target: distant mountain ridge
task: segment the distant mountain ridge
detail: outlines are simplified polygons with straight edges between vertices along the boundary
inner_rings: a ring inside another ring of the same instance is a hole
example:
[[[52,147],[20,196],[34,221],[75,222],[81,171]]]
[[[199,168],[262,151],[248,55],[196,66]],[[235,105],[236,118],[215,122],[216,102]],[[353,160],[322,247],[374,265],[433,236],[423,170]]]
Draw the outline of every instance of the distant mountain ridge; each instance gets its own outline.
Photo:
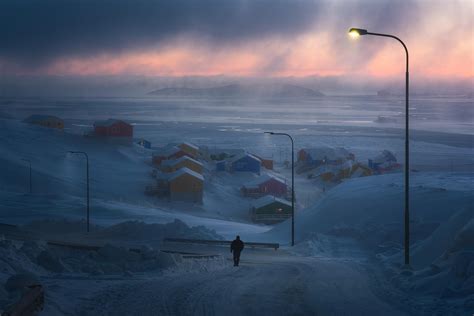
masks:
[[[160,96],[178,96],[201,97],[234,97],[238,96],[253,97],[320,97],[325,95],[319,91],[299,86],[287,84],[265,85],[251,85],[231,84],[222,86],[207,88],[164,88],[155,90],[148,93],[147,95]]]

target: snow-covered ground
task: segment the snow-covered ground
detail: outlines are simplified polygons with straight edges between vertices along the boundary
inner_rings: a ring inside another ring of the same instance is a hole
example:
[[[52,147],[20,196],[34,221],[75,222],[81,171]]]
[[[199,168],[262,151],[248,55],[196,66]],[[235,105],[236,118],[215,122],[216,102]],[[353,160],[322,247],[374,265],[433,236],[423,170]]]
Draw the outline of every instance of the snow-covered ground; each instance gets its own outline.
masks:
[[[214,172],[212,164],[206,163],[204,200],[202,205],[167,202],[143,195],[145,186],[151,182],[150,151],[136,146],[107,143],[81,136],[95,119],[126,118],[135,124],[135,136],[151,140],[154,146],[183,141],[220,148],[241,148],[276,160],[276,174],[290,179],[290,169],[283,167],[283,161],[289,158],[288,139],[262,135],[267,130],[288,132],[295,136],[296,148],[326,145],[344,147],[355,153],[357,160],[364,161],[384,149],[392,150],[403,164],[403,134],[399,127],[401,106],[396,99],[360,98],[328,98],[317,108],[305,100],[288,111],[285,101],[273,101],[277,107],[251,99],[244,107],[240,101],[191,100],[55,100],[18,100],[2,103],[0,123],[0,223],[21,225],[16,234],[0,224],[0,235],[6,236],[0,243],[0,284],[16,273],[27,279],[38,279],[47,288],[45,315],[78,314],[142,315],[151,314],[187,315],[336,314],[471,314],[474,310],[474,208],[472,116],[465,99],[453,99],[464,114],[451,113],[441,105],[446,99],[415,99],[412,140],[411,215],[411,268],[403,267],[403,174],[398,173],[352,179],[322,189],[321,184],[302,175],[296,176],[296,247],[289,247],[290,225],[289,220],[274,227],[249,222],[248,209],[251,199],[241,198],[239,187],[257,176],[250,174],[231,175],[225,172]],[[178,250],[185,252],[218,255],[207,259],[183,259],[178,255],[160,251],[178,249],[161,243],[163,237],[230,239],[239,233],[245,241],[280,242],[281,250],[244,250],[241,268],[231,267],[227,247],[187,246]],[[66,119],[66,130],[58,131],[24,124],[19,119],[37,112],[59,115]],[[85,162],[83,157],[66,153],[71,150],[87,151],[90,157],[92,233],[84,234],[85,200]],[[100,245],[99,251],[63,249],[44,244],[49,239]],[[11,285],[19,282],[12,279],[7,288],[0,287],[0,310],[17,296]],[[33,170],[33,194],[28,193],[28,167],[23,159],[30,159]],[[378,115],[395,117],[390,124],[375,122]],[[30,234],[27,242],[13,239],[26,234]],[[140,249],[139,253],[128,251],[127,246]],[[281,117],[289,117],[282,125]]]

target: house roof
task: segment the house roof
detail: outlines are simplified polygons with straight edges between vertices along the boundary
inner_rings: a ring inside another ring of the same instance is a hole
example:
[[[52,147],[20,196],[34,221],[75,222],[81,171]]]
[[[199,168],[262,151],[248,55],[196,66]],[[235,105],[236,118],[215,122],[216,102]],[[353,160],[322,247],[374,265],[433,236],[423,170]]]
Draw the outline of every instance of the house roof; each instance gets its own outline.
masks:
[[[199,150],[199,147],[191,143],[187,142],[183,142],[183,143],[179,145],[185,145],[192,148],[196,150]]]
[[[223,153],[225,153],[229,155],[239,155],[246,152],[242,149],[228,148],[219,148],[211,147],[203,145],[204,146],[200,146],[200,150],[201,150],[205,152],[210,155],[217,155]]]
[[[229,162],[233,163],[244,158],[248,156],[249,157],[257,161],[261,162],[261,160],[253,155],[248,153],[244,153],[236,156],[229,160],[231,161]]]
[[[187,156],[183,156],[179,158],[172,160],[167,160],[162,163],[163,166],[174,166],[182,162],[183,161],[190,161],[201,166],[203,166],[204,165],[200,162]]]
[[[341,171],[343,170],[352,169],[353,163],[351,160],[349,160],[337,165],[322,165],[317,168],[313,171],[313,175],[315,176],[319,176],[326,173],[331,173],[336,174]]]
[[[62,121],[63,120],[55,116],[49,115],[41,115],[35,114],[28,117],[24,120],[24,122],[31,123],[39,121],[50,120]]]
[[[110,127],[111,126],[115,124],[120,122],[126,124],[126,125],[130,125],[130,124],[122,120],[114,119],[110,119],[106,120],[103,120],[94,122],[94,126]]]
[[[397,160],[394,154],[388,150],[383,150],[382,153],[381,153],[371,160],[375,163],[394,162],[398,161]]]
[[[268,181],[268,180],[273,179],[281,183],[286,185],[286,184],[285,180],[282,179],[272,175],[266,174],[263,175],[245,184],[244,183],[244,187],[250,188],[253,187],[257,187],[261,184]]]
[[[303,148],[304,151],[311,156],[312,159],[317,160],[323,160],[326,158],[328,159],[347,158],[350,154],[351,153],[344,148],[340,147],[335,148],[331,147],[318,147],[316,148]]]
[[[154,156],[161,156],[168,157],[182,150],[182,149],[170,144],[167,144],[169,145],[156,149],[153,153]]]
[[[269,157],[271,158],[266,158],[259,155],[253,154],[251,154],[262,161],[265,160],[273,160],[273,158]]]
[[[257,209],[262,207],[273,203],[276,202],[287,205],[287,206],[291,206],[291,202],[283,199],[281,199],[271,195],[266,195],[256,200],[252,205]]]
[[[191,175],[192,176],[202,181],[204,181],[204,177],[201,175],[189,169],[189,168],[184,167],[170,174],[169,178],[167,179],[170,181],[172,181],[176,179],[185,174]]]

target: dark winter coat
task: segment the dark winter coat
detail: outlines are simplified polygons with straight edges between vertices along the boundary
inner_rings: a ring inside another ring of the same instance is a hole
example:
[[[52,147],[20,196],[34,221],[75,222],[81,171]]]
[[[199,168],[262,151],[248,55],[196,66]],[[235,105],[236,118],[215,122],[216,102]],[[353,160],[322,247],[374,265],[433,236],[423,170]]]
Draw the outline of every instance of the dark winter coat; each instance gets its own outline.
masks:
[[[231,252],[236,252],[240,253],[244,248],[244,243],[239,239],[235,239],[231,244]]]

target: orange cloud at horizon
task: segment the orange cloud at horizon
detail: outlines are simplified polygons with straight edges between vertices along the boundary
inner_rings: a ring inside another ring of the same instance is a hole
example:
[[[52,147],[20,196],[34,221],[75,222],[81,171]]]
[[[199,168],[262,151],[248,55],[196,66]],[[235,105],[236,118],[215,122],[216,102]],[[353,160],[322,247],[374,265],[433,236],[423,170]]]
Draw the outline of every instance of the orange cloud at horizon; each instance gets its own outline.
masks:
[[[332,49],[326,39],[307,35],[290,42],[270,41],[249,47],[239,47],[235,49],[224,48],[215,50],[203,48],[196,49],[185,46],[169,48],[165,50],[144,51],[113,55],[106,54],[90,57],[73,57],[57,60],[46,67],[35,71],[36,73],[51,75],[77,75],[81,76],[100,75],[134,75],[157,76],[201,76],[224,75],[240,76],[303,77],[315,75],[320,76],[334,76],[355,74],[386,78],[393,77],[403,73],[405,60],[404,52],[397,42],[384,45],[367,61],[362,53],[355,50],[351,60],[347,60],[345,54]],[[448,51],[437,51],[421,46],[410,47],[410,72],[422,77],[455,77],[468,78],[474,76],[473,65],[473,51],[469,43],[461,42],[455,48]],[[349,42],[344,53],[351,49]]]
[[[113,53],[103,53],[92,56],[65,56],[37,68],[10,64],[0,61],[4,73],[23,74],[87,76],[108,75],[181,76],[210,76],[217,75],[240,76],[294,77],[321,76],[367,76],[379,78],[390,78],[403,75],[405,59],[403,48],[395,40],[362,36],[356,41],[351,40],[346,33],[352,21],[340,21],[336,19],[329,24],[330,29],[315,28],[297,36],[289,38],[275,36],[251,41],[224,45],[211,44],[191,38],[180,38],[164,46],[144,49]],[[474,34],[472,16],[473,5],[462,1],[449,4],[434,2],[421,2],[423,15],[421,19],[406,29],[395,30],[396,34],[404,40],[410,52],[410,72],[412,76],[422,77],[451,78],[474,78]],[[330,14],[337,15],[337,9]]]

